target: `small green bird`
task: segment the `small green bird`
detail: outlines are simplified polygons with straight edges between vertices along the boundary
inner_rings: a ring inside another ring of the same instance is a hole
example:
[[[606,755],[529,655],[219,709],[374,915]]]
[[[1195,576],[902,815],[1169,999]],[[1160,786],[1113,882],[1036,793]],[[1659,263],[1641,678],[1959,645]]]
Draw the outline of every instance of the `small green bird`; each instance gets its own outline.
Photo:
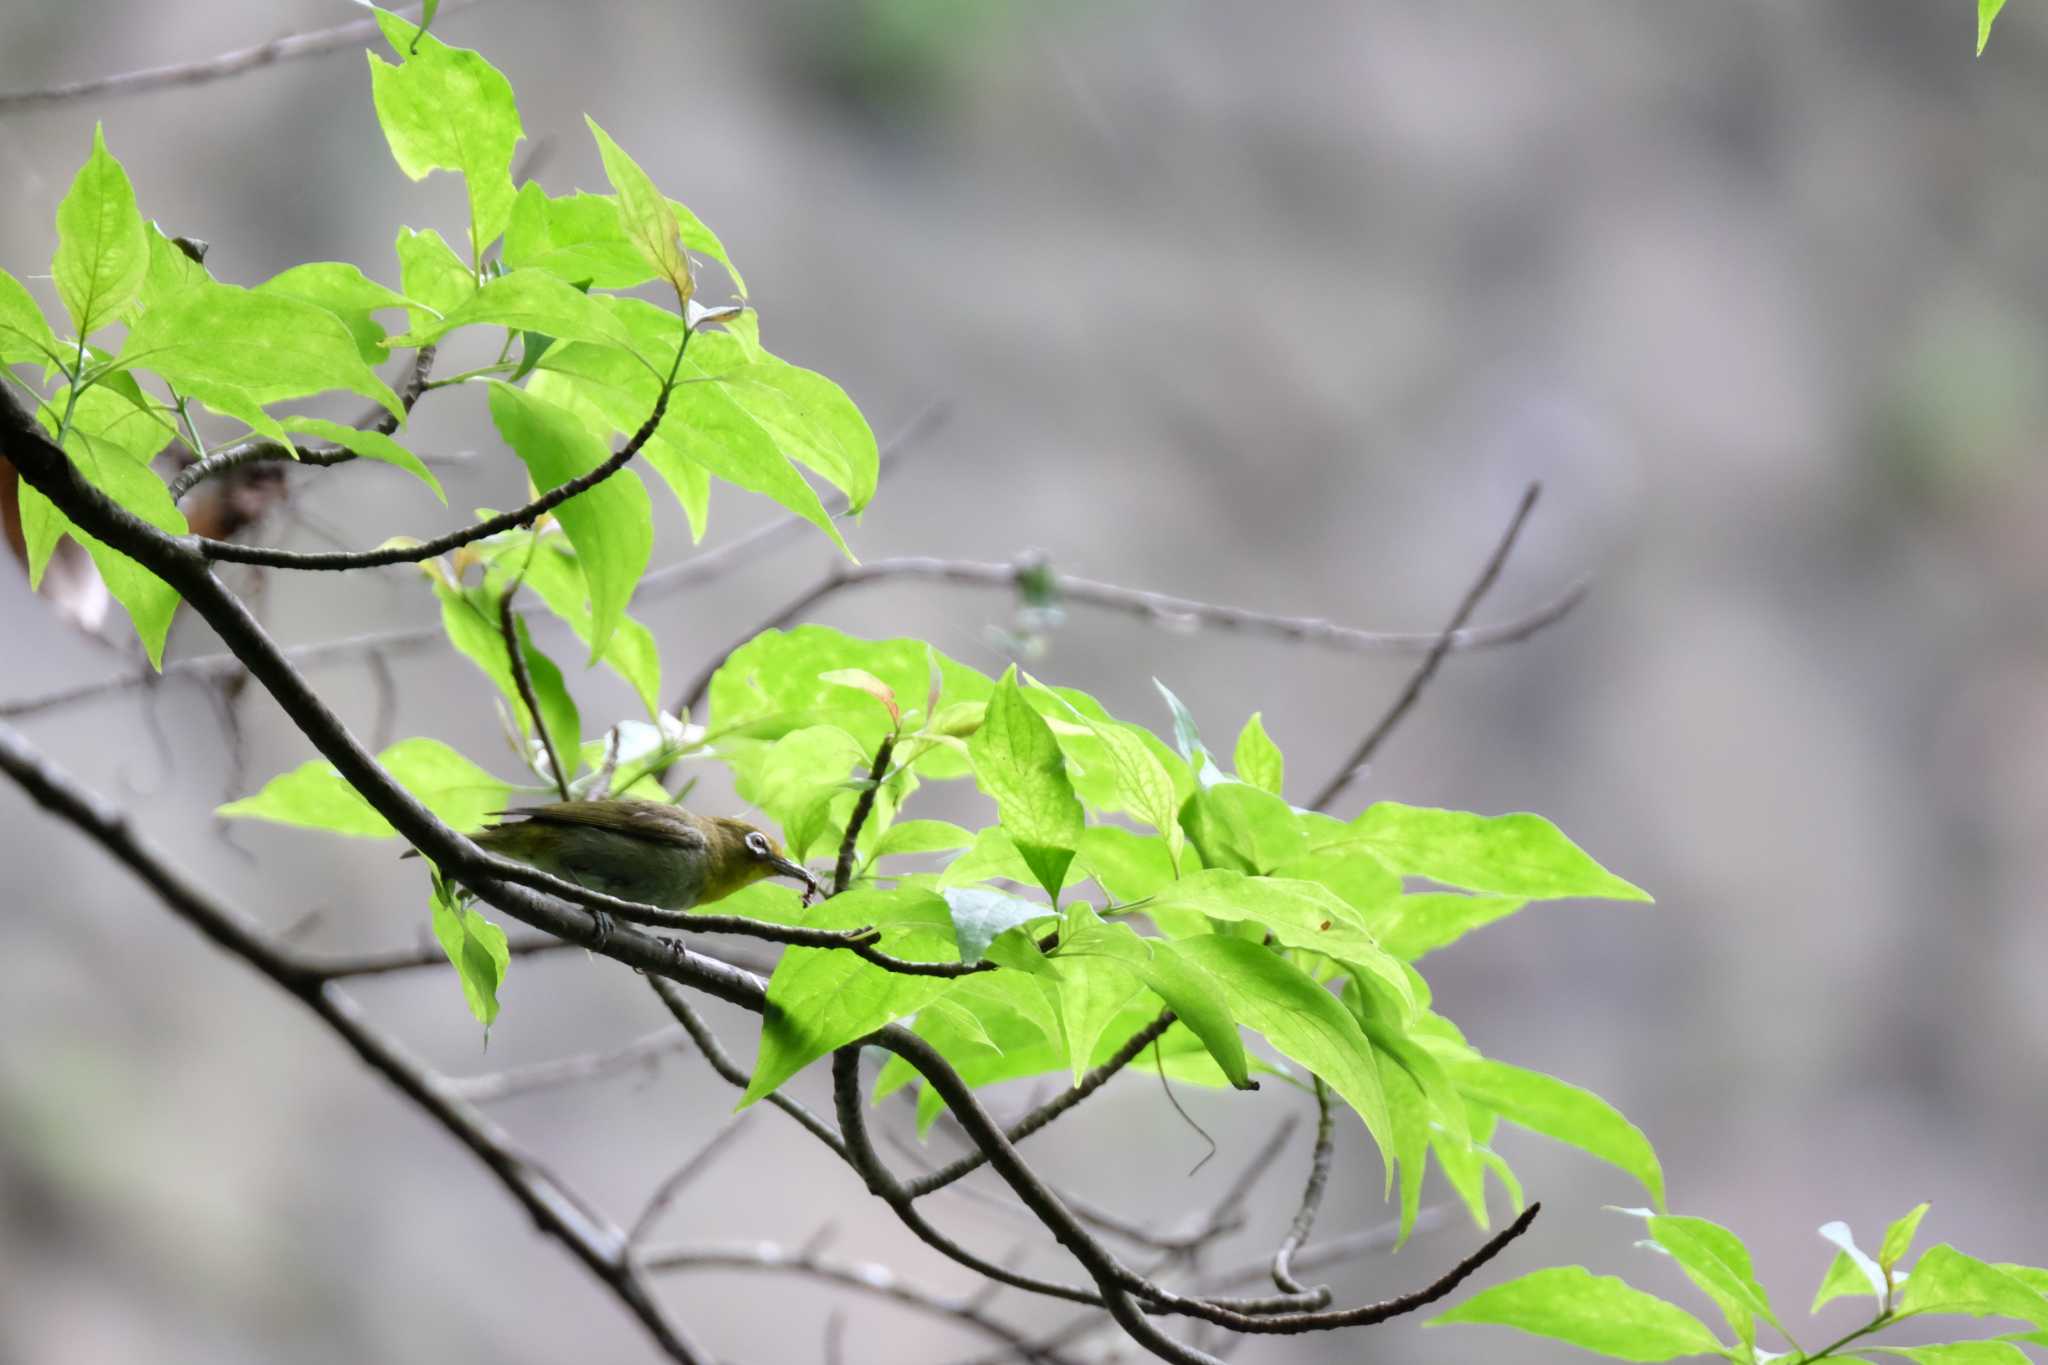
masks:
[[[701,816],[671,804],[639,799],[606,799],[551,804],[499,814],[520,817],[516,822],[492,824],[470,837],[482,848],[599,892],[664,909],[685,910],[718,901],[763,878],[779,875],[798,879],[814,895],[820,888],[816,878],[763,830],[731,817]]]

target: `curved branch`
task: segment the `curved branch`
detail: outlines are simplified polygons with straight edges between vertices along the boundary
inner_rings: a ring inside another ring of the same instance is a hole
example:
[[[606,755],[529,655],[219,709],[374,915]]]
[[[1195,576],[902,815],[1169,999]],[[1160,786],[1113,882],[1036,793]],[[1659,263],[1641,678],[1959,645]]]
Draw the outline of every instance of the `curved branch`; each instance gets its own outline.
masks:
[[[1300,1204],[1289,1230],[1274,1254],[1272,1265],[1272,1277],[1277,1288],[1289,1295],[1318,1295],[1323,1305],[1330,1299],[1328,1287],[1314,1290],[1294,1277],[1292,1261],[1309,1236],[1325,1193],[1333,1159],[1333,1116],[1329,1088],[1320,1075],[1311,1075],[1318,1109],[1318,1120],[1309,1173]]]
[[[226,470],[257,461],[287,461],[323,467],[347,463],[358,458],[353,452],[339,447],[310,447],[286,446],[264,437],[256,437],[214,450],[182,469],[170,480],[169,489],[173,502],[179,502],[196,484]],[[398,392],[402,410],[409,415],[426,388],[438,347],[430,343],[417,349],[405,386]],[[374,408],[356,423],[357,428],[389,436],[397,430],[400,418],[381,407]]]
[[[566,802],[572,800],[568,776],[535,692],[513,612],[513,603],[521,583],[516,579],[499,597],[499,627],[516,691],[527,710],[534,731],[538,735],[561,801]]]
[[[654,431],[666,409],[670,390],[665,385],[647,419],[617,453],[581,476],[552,488],[524,506],[424,542],[390,545],[366,551],[298,552],[202,537],[190,537],[188,543],[208,560],[310,571],[339,571],[421,562],[498,533],[525,525],[614,475],[635,457]]]

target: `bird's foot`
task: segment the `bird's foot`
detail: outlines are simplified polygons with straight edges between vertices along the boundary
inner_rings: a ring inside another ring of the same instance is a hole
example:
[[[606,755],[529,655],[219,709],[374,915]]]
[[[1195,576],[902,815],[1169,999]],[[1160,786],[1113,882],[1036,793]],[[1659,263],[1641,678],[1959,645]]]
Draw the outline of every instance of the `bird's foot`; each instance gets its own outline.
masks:
[[[593,931],[591,947],[597,951],[602,951],[607,947],[614,932],[615,922],[610,914],[601,910],[591,909]]]

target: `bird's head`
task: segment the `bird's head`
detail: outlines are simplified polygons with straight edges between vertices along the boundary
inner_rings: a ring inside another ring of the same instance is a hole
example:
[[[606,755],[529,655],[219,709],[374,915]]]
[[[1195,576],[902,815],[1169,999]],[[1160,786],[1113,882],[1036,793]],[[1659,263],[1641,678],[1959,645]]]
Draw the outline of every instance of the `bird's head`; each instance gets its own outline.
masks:
[[[700,903],[718,900],[768,876],[787,876],[802,882],[808,894],[815,894],[821,889],[814,875],[801,863],[789,858],[778,840],[751,824],[731,817],[707,817],[703,824],[709,847],[710,861]]]

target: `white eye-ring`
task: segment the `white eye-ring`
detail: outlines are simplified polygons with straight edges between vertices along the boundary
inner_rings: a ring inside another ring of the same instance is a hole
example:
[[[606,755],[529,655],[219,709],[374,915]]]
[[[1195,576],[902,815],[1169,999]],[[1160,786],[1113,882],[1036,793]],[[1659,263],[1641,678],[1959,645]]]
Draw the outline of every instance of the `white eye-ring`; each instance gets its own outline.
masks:
[[[745,843],[749,850],[759,857],[765,858],[771,856],[771,849],[767,838],[761,832],[755,831],[746,836]]]

